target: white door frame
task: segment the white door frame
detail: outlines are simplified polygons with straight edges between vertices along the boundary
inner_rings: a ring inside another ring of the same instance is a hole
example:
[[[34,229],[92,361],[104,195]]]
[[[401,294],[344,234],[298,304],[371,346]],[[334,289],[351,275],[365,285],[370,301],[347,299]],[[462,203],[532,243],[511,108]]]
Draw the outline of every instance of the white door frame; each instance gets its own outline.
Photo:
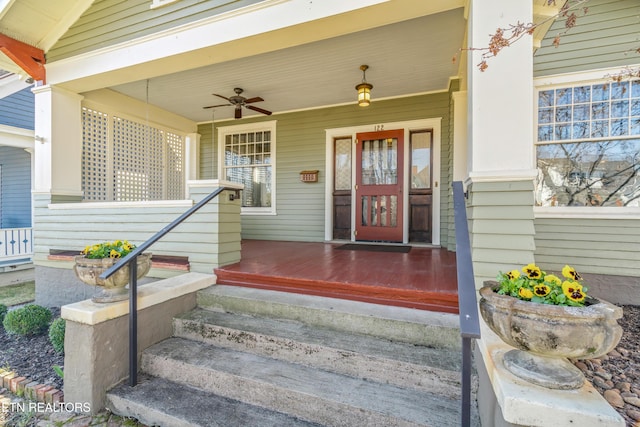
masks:
[[[433,175],[432,238],[431,244],[440,245],[440,175],[441,161],[440,157],[441,145],[441,118],[431,118],[418,120],[394,122],[328,129],[325,130],[326,138],[326,171],[325,194],[325,241],[333,241],[333,180],[335,169],[333,147],[334,138],[351,136],[353,142],[356,138],[356,134],[364,132],[371,132],[398,129],[404,129],[404,138],[406,142],[404,148],[404,175],[403,202],[404,207],[403,214],[403,243],[407,244],[409,236],[409,194],[410,172],[409,163],[410,150],[409,137],[411,131],[425,129],[433,129],[433,160],[432,171]],[[351,219],[352,228],[350,240],[355,241],[353,232],[355,221],[355,193],[352,188]],[[355,183],[355,144],[352,144],[352,183]]]

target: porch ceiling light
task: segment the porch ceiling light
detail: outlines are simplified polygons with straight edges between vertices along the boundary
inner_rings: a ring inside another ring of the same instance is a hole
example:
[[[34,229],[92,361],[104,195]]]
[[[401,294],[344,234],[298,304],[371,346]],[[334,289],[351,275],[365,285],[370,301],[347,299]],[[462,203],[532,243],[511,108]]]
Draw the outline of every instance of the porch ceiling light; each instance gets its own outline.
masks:
[[[363,73],[363,77],[362,82],[355,87],[358,92],[358,105],[362,107],[366,107],[366,106],[370,105],[371,100],[371,96],[370,92],[373,87],[374,86],[366,82],[366,76],[365,74],[367,69],[369,68],[368,65],[361,65],[360,69]]]

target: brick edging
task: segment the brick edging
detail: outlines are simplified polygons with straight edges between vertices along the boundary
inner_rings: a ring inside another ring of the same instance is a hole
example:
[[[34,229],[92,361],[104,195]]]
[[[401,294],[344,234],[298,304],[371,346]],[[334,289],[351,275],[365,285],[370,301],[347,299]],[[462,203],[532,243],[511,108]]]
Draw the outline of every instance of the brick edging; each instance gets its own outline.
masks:
[[[50,404],[60,403],[64,402],[64,395],[62,391],[57,389],[50,385],[42,384],[23,376],[19,376],[16,372],[4,369],[0,369],[0,397],[5,390],[13,394],[18,395],[22,394],[23,397],[30,400]]]

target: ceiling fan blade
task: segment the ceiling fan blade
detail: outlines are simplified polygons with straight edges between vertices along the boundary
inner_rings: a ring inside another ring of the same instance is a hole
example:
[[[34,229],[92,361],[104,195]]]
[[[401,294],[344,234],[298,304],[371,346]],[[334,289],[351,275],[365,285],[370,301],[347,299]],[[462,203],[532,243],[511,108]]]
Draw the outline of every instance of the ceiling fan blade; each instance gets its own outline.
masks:
[[[235,110],[235,119],[239,119],[242,118],[242,111],[239,105],[238,105]]]
[[[213,93],[215,94],[211,94],[217,96],[226,100],[229,101],[229,98],[226,97],[222,95],[217,94]]]
[[[261,113],[267,115],[271,115],[272,113],[273,112],[253,106],[244,106],[247,108]]]
[[[230,106],[233,104],[221,104],[219,105],[215,105],[203,107],[203,109],[215,108],[217,107]]]
[[[244,100],[245,104],[251,103],[264,101],[264,99],[260,97],[253,97],[255,98],[251,98]]]

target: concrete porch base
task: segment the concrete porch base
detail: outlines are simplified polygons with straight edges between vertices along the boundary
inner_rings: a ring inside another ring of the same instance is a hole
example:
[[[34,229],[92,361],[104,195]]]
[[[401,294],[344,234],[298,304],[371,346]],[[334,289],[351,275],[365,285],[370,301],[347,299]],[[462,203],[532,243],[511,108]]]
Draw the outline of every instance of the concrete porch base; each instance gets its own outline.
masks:
[[[61,315],[66,321],[65,346],[65,364],[64,393],[66,402],[81,403],[89,406],[91,413],[96,413],[104,407],[106,391],[110,389],[128,377],[128,328],[129,306],[128,301],[103,304],[97,304],[88,299],[61,307]],[[183,275],[143,285],[138,289],[138,357],[146,348],[171,336],[173,331],[172,322],[174,316],[192,309],[196,306],[196,292],[216,283],[216,276],[200,273],[188,273]]]
[[[505,427],[520,426],[543,427],[574,426],[625,427],[625,421],[606,401],[590,383],[586,382],[582,388],[575,390],[555,390],[538,386],[517,378],[506,369],[503,363],[503,355],[512,348],[504,342],[480,319],[482,339],[477,341],[475,355],[480,387],[478,391],[478,404],[482,426]]]

